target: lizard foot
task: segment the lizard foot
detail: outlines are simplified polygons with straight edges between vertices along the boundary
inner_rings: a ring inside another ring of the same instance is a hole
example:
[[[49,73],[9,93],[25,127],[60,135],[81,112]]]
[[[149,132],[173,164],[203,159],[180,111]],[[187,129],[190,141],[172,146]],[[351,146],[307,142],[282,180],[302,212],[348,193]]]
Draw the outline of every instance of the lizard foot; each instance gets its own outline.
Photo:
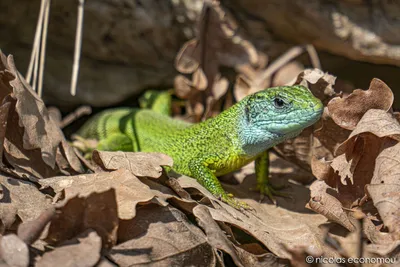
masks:
[[[73,135],[72,137],[73,141],[71,145],[77,149],[85,155],[83,156],[87,159],[90,159],[92,151],[95,149],[96,149],[98,143],[96,140],[92,139],[86,139],[78,135]]]
[[[246,203],[238,200],[237,199],[233,197],[233,195],[229,193],[230,194],[225,194],[219,197],[219,199],[220,199],[224,202],[236,209],[241,210],[252,210],[253,208]]]
[[[280,192],[279,190],[290,187],[286,185],[276,186],[269,183],[265,183],[267,184],[261,184],[257,185],[257,187],[256,191],[260,192],[260,203],[264,198],[266,195],[276,206],[276,200],[274,196],[278,196],[287,198],[292,199],[294,198],[287,193]]]

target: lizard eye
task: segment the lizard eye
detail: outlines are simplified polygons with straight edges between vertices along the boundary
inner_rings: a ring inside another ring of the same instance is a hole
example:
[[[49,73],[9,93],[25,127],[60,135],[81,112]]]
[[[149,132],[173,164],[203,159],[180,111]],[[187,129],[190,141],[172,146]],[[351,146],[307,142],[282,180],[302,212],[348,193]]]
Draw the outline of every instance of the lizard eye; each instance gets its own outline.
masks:
[[[284,100],[280,99],[282,98],[276,97],[273,102],[274,106],[279,109],[283,108],[285,104]]]

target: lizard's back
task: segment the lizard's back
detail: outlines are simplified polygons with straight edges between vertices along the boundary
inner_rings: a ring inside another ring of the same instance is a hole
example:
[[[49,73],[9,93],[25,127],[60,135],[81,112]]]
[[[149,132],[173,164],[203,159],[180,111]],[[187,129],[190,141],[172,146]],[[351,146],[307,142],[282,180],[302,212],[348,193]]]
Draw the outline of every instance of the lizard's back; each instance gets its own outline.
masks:
[[[174,119],[168,116],[146,109],[124,108],[117,108],[104,111],[91,118],[86,124],[77,134],[85,138],[90,138],[98,140],[104,140],[115,134],[124,134],[132,140],[133,146],[133,151],[158,152],[167,152],[164,148],[172,144],[182,130],[190,126],[190,123]]]

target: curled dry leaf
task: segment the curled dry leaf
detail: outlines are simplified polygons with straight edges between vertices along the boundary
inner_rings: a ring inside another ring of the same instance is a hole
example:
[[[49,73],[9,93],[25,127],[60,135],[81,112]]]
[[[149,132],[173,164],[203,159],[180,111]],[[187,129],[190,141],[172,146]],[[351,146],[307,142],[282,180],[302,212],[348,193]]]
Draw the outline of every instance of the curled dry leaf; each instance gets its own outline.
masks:
[[[198,42],[196,39],[192,39],[185,43],[180,50],[177,55],[175,59],[175,66],[177,70],[178,71],[184,74],[189,74],[195,72],[199,67],[199,61],[193,60],[198,56],[195,54],[197,50]]]
[[[329,159],[333,159],[333,156],[337,147],[347,139],[351,132],[339,126],[334,122],[330,116],[328,109],[325,107],[320,121],[323,127],[317,127],[314,133],[315,138],[318,140],[325,149],[323,151],[327,151],[329,155]],[[318,159],[323,157],[325,153],[321,152],[315,155]]]
[[[61,266],[95,266],[100,259],[100,254],[102,246],[102,242],[101,239],[96,232],[92,230],[88,230],[80,235],[65,242],[58,247],[51,251],[47,252],[36,262],[35,266],[42,267],[51,267],[56,265]]]
[[[120,239],[122,243],[112,248],[108,255],[111,260],[120,266],[147,265],[155,264],[158,266],[216,266],[216,258],[212,247],[209,245],[203,232],[188,220],[184,214],[178,210],[169,206],[163,207],[152,205],[146,205],[138,209],[138,215],[133,220],[122,222],[120,227],[128,228],[122,232],[126,233]],[[134,253],[125,253],[125,251],[130,251]]]
[[[352,150],[355,144],[355,138],[360,135],[364,133],[371,133],[376,136],[380,138],[386,137],[390,137],[400,142],[400,125],[393,115],[383,110],[373,109],[369,109],[364,115],[358,123],[357,126],[346,141],[341,144],[337,149],[335,153],[337,155],[343,154],[348,150]]]
[[[386,227],[388,228],[391,233],[400,232],[400,143],[390,139],[386,139],[381,152],[376,159],[374,174],[370,184],[366,186],[366,190],[373,201]]]
[[[330,184],[329,179],[333,174],[333,170],[330,165],[330,162],[323,158],[319,160],[314,156],[311,161],[311,167],[313,175],[319,180],[322,180],[329,185]]]
[[[296,82],[294,84],[302,85],[310,89],[314,95],[322,101],[324,105],[331,99],[331,97],[335,95],[335,90],[334,92],[333,86],[335,83],[336,77],[322,71],[318,69],[306,69],[298,75]]]
[[[232,259],[237,266],[244,266],[239,258],[232,242],[228,240],[228,238],[224,235],[222,231],[219,227],[216,221],[214,221],[207,207],[201,205],[197,205],[193,210],[193,214],[195,215],[200,226],[205,232],[208,241],[211,246],[216,249],[219,249],[230,255]]]
[[[83,168],[80,163],[77,157],[68,146],[63,134],[57,125],[51,118],[43,102],[25,81],[18,71],[16,67],[12,56],[6,56],[0,52],[0,78],[1,76],[0,90],[1,102],[5,105],[9,105],[7,117],[7,124],[4,142],[4,148],[5,156],[8,162],[13,168],[6,169],[3,165],[2,169],[7,172],[19,177],[27,177],[33,180],[40,178],[47,177],[63,173],[75,173],[83,172]],[[60,146],[63,141],[63,152]]]
[[[322,181],[314,181],[310,188],[311,194],[311,198],[307,206],[318,213],[322,214],[330,220],[339,223],[350,231],[354,231],[355,229],[354,225],[351,222],[349,218],[342,208],[342,203],[335,197],[327,193],[327,190],[331,189],[327,184]]]
[[[238,35],[236,23],[223,9],[218,1],[208,0],[204,2],[204,6],[199,20],[197,37],[183,45],[176,58],[175,63],[176,69],[182,73],[187,74],[192,74],[191,79],[181,75],[176,76],[174,83],[177,95],[188,100],[189,107],[187,109],[190,116],[194,115],[196,121],[212,116],[216,103],[222,96],[226,94],[229,84],[227,79],[221,77],[220,70],[220,66],[229,67],[239,69],[244,65],[257,65],[261,60],[257,51],[251,43]]]
[[[159,178],[161,175],[163,170],[161,166],[167,166],[172,167],[173,163],[172,158],[164,154],[158,153],[132,152],[112,152],[100,151],[94,150],[92,158],[94,162],[105,170],[115,170],[123,168],[130,171],[133,175],[141,177]]]
[[[4,141],[6,133],[7,123],[8,120],[7,119],[9,112],[9,108],[10,110],[11,103],[7,102],[0,106],[0,165],[3,165],[3,157],[4,145]]]
[[[390,88],[381,80],[374,78],[371,82],[369,89],[365,91],[358,89],[353,91],[350,95],[343,97],[334,97],[328,104],[329,113],[336,124],[345,129],[354,130],[361,119],[368,110],[373,109],[377,109],[385,111],[389,111],[394,101],[394,95]]]

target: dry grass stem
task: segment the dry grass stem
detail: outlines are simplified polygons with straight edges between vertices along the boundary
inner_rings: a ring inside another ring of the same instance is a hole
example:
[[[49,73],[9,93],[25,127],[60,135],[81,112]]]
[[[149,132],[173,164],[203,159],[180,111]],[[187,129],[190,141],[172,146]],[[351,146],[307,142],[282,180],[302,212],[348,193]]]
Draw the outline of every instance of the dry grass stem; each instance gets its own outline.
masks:
[[[50,6],[51,0],[43,0],[46,2],[45,5],[44,23],[43,28],[41,44],[40,58],[39,71],[38,88],[37,92],[40,97],[42,96],[43,86],[43,80],[45,61],[46,49],[46,45],[48,28],[49,14],[50,10]]]
[[[81,53],[82,35],[83,24],[84,8],[84,0],[79,0],[78,10],[77,25],[75,44],[74,58],[72,75],[71,82],[71,87],[70,91],[71,95],[75,96],[76,92],[77,81],[79,72],[79,65]]]

